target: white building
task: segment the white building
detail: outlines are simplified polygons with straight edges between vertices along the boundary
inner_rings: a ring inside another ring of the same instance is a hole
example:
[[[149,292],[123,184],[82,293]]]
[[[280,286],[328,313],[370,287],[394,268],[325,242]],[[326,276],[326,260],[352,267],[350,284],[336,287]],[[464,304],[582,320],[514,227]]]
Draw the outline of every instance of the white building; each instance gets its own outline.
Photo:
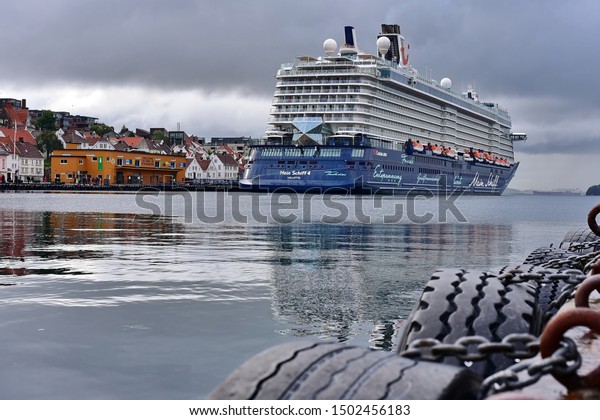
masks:
[[[0,143],[0,182],[6,182],[8,178],[7,179],[8,157],[9,153],[8,152],[4,147],[2,143]]]
[[[214,171],[214,164],[212,169],[211,167],[212,161],[202,159],[202,154],[197,154],[192,158],[186,160],[186,167],[185,178],[191,180],[205,180],[210,179],[209,175],[209,171]]]
[[[214,165],[214,171],[212,174],[211,178],[217,180],[239,180],[239,166],[235,159],[231,154],[223,153],[214,153],[211,158]]]
[[[20,141],[16,143],[16,154],[18,158],[17,171],[18,169],[18,178],[23,182],[42,182],[44,175],[44,156],[34,144]]]

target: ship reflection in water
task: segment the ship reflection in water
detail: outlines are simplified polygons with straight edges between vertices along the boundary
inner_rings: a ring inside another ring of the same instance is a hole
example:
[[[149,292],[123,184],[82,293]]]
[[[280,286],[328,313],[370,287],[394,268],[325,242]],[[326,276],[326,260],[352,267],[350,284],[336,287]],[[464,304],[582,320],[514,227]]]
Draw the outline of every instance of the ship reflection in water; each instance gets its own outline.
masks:
[[[462,268],[485,267],[502,264],[500,257],[511,253],[508,239],[511,235],[510,227],[505,225],[430,224],[425,225],[371,226],[286,226],[270,232],[269,238],[276,250],[273,256],[271,285],[273,313],[281,325],[288,325],[281,333],[297,336],[333,337],[340,341],[350,340],[354,337],[368,335],[371,347],[390,349],[403,319],[411,312],[413,303],[421,293],[422,286],[432,273],[432,267],[458,267]]]
[[[279,333],[295,336],[316,336],[344,341],[367,334],[373,346],[390,349],[398,320],[406,317],[434,267],[486,267],[501,264],[504,256],[510,253],[511,228],[507,225],[480,224],[476,225],[463,224],[343,225],[309,224],[263,226],[184,225],[169,218],[146,215],[5,211],[0,211],[0,250],[2,257],[0,276],[13,279],[7,283],[26,287],[19,299],[46,305],[83,306],[108,306],[160,300],[239,301],[268,298],[265,290],[269,289],[273,314]]]
[[[364,225],[358,224],[267,224],[247,225],[180,223],[182,219],[139,214],[42,212],[2,209],[0,213],[0,285],[0,331],[4,344],[0,398],[115,398],[142,399],[196,398],[206,394],[231,371],[250,356],[274,344],[309,336],[313,339],[330,339],[391,350],[399,329],[435,267],[488,267],[504,264],[515,241],[511,225],[493,224]]]

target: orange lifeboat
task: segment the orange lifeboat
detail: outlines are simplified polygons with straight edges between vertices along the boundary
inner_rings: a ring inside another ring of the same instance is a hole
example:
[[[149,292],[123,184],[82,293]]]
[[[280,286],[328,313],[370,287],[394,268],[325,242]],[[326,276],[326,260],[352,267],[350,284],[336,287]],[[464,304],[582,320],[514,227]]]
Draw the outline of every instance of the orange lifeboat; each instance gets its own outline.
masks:
[[[418,139],[414,144],[413,142],[413,147],[416,152],[422,153],[424,152],[424,148],[423,143],[422,145]]]

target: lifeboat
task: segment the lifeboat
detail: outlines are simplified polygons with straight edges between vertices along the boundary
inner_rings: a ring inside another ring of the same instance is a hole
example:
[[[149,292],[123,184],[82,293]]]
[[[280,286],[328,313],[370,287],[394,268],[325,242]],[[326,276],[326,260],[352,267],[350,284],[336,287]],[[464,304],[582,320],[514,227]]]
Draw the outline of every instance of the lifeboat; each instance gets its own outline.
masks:
[[[464,154],[464,159],[466,162],[470,162],[474,161],[474,159],[471,154],[471,151],[465,149]]]
[[[451,148],[444,148],[443,152],[445,156],[446,156],[449,158],[455,159],[457,158],[457,154],[455,150]]]

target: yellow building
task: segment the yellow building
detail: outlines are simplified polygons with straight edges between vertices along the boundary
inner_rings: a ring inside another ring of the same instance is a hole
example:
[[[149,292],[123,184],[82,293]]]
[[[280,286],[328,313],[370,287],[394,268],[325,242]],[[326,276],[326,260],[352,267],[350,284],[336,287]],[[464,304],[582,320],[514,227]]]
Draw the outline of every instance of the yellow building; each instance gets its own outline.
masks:
[[[186,159],[183,155],[166,155],[149,153],[137,151],[127,151],[92,149],[67,149],[65,150],[56,150],[52,153],[51,164],[51,177],[50,181],[66,183],[96,183],[102,185],[125,184],[137,184],[146,185],[160,183],[180,182],[185,180]]]

